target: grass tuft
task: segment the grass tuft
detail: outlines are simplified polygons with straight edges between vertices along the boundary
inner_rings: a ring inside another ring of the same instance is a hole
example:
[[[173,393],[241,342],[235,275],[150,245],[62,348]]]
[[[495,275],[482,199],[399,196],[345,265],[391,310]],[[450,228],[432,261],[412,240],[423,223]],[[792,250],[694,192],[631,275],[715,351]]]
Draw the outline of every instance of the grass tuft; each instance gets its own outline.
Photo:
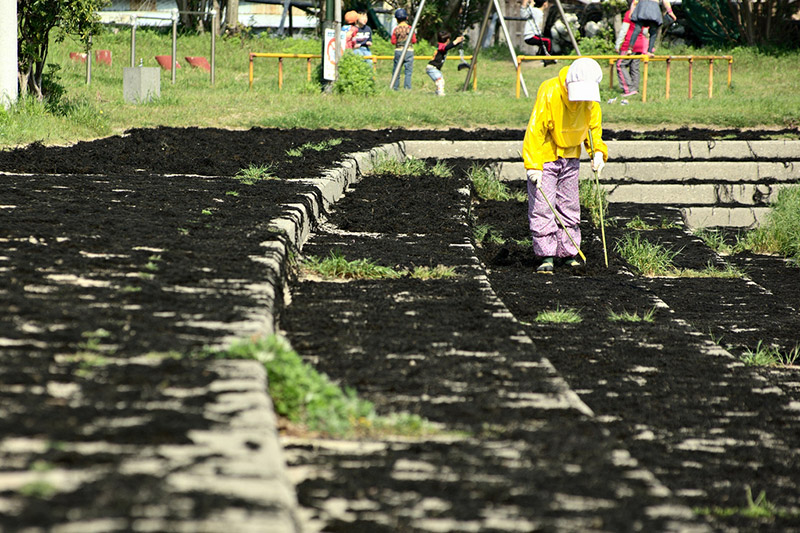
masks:
[[[795,266],[800,267],[800,185],[781,189],[776,200],[772,205],[766,223],[747,234],[742,243],[743,247],[757,253],[775,253],[783,255],[791,259]]]
[[[272,172],[275,167],[271,163],[266,165],[250,165],[247,169],[242,169],[233,177],[241,183],[245,185],[252,185],[260,181],[278,179]]]
[[[399,270],[375,264],[371,259],[361,259],[349,261],[343,256],[339,250],[332,250],[327,258],[321,259],[315,256],[308,256],[303,263],[303,268],[328,279],[394,279],[406,276],[416,279],[426,280],[451,278],[457,276],[453,268],[440,265],[433,267],[415,267],[411,270],[405,269]]]
[[[645,239],[641,238],[639,233],[627,233],[617,241],[615,248],[618,254],[641,274],[648,277],[659,276],[674,274],[676,270],[672,261],[678,253],[667,249],[658,244],[651,243]]]
[[[636,312],[632,313],[624,310],[620,313],[613,312],[613,310],[609,311],[609,320],[616,322],[622,321],[625,322],[646,322],[650,323],[654,322],[655,307],[650,310],[643,312],[641,316]]]
[[[491,168],[473,164],[468,171],[468,175],[473,185],[475,192],[480,199],[487,200],[506,201],[511,200],[522,201],[526,201],[527,197],[526,193],[514,194],[510,192],[506,184],[499,180],[495,171]]]
[[[266,338],[240,342],[233,345],[226,350],[208,353],[213,357],[223,359],[244,359],[255,360],[264,365],[268,376],[269,390],[276,412],[294,424],[299,424],[313,431],[336,437],[351,438],[386,435],[418,436],[438,432],[432,424],[419,416],[403,413],[382,417],[377,414],[372,403],[359,398],[353,389],[340,387],[323,374],[304,362],[283,338],[274,335]]]
[[[750,486],[746,486],[746,502],[744,506],[740,507],[721,507],[717,506],[697,508],[694,509],[695,513],[702,515],[711,515],[721,517],[729,517],[737,515],[747,518],[754,519],[771,519],[777,517],[796,517],[800,515],[796,509],[788,510],[782,509],[767,500],[765,491],[762,490],[754,500],[752,496],[752,491]]]
[[[423,160],[411,158],[407,158],[404,162],[395,159],[383,158],[374,166],[370,173],[379,176],[402,176],[404,177],[421,175],[427,172],[427,166]]]
[[[583,321],[579,313],[575,310],[567,308],[563,309],[557,306],[555,310],[547,310],[539,312],[535,318],[535,322],[540,323],[579,323]]]
[[[327,258],[321,259],[315,256],[308,256],[303,263],[303,267],[309,271],[314,272],[326,278],[333,279],[392,279],[401,277],[402,273],[388,267],[378,265],[368,258],[349,261],[337,250],[332,250]]]
[[[473,236],[477,244],[486,242],[500,245],[505,244],[506,240],[499,231],[498,231],[490,225],[486,224],[478,224],[473,226]]]
[[[746,277],[745,272],[733,265],[726,263],[725,268],[720,268],[716,267],[709,262],[703,270],[685,269],[680,270],[677,274],[679,277],[694,278],[713,278],[736,279],[741,279]]]
[[[286,154],[291,157],[298,157],[302,156],[304,152],[311,151],[323,152],[341,144],[346,139],[342,138],[334,138],[327,140],[321,141],[317,143],[306,143],[298,147],[293,148],[286,151]]]
[[[447,267],[442,265],[438,265],[434,267],[414,267],[414,269],[410,271],[409,275],[411,278],[424,280],[437,279],[445,279],[452,278],[456,276],[455,270],[451,267]]]
[[[656,226],[651,225],[646,222],[638,215],[637,215],[627,223],[625,227],[629,229],[640,231],[648,231],[656,229]]]
[[[583,179],[579,181],[579,201],[581,206],[588,212],[588,216],[594,226],[599,227],[601,219],[601,206],[603,217],[607,218],[608,206],[607,191],[601,188],[598,190],[596,184],[590,179]],[[605,225],[609,225],[609,220],[604,220]]]
[[[796,345],[793,349],[783,353],[777,346],[766,345],[760,340],[754,350],[748,348],[739,358],[748,366],[794,366],[800,357],[800,345]]]

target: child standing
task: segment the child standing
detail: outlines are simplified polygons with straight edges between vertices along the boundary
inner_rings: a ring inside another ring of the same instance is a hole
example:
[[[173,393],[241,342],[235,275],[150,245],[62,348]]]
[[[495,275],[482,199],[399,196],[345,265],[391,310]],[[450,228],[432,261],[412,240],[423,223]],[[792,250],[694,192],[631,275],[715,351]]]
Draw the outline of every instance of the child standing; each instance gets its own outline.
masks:
[[[341,32],[344,49],[353,49],[353,44],[352,39],[357,29],[355,26],[358,19],[358,13],[353,10],[344,13],[344,23],[341,27]]]
[[[356,23],[357,29],[353,37],[353,51],[356,55],[367,56],[371,56],[372,54],[370,48],[372,44],[372,31],[368,23],[368,17],[367,13],[363,11],[358,11],[358,19]],[[365,62],[372,66],[372,59],[366,59]]]
[[[599,84],[602,79],[602,69],[594,59],[578,58],[571,66],[562,68],[558,76],[545,81],[540,85],[524,139],[522,154],[527,175],[529,227],[532,233],[533,251],[542,261],[536,273],[553,273],[554,259],[558,258],[565,266],[574,267],[580,265],[575,257],[580,246],[579,161],[582,143],[590,150],[587,134],[591,131],[595,150],[592,159],[592,169],[600,171],[608,157],[607,147],[602,138]],[[567,231],[559,225],[553,211],[548,204],[548,200],[561,219]]]
[[[640,33],[636,41],[631,45],[630,40],[632,36],[634,27],[630,19],[631,9],[624,13],[623,23],[617,36],[615,47],[620,55],[628,55],[629,50],[638,55],[646,53],[648,45],[648,43],[643,32]],[[623,59],[616,61],[616,68],[620,87],[623,93],[624,98],[637,94],[640,79],[639,68],[640,59]],[[612,98],[608,103],[614,103],[617,98]],[[621,104],[628,104],[627,100],[622,99]]]
[[[417,41],[416,35],[411,33],[411,26],[407,23],[408,15],[405,9],[401,8],[396,10],[395,17],[398,23],[393,32],[391,38],[391,43],[395,46],[393,66],[393,72],[397,69],[397,65],[401,63],[404,70],[404,89],[411,89],[411,81],[414,57],[413,50],[413,46]],[[410,39],[410,45],[404,57],[400,58],[407,39]],[[399,89],[399,70],[398,75],[393,86],[394,91]]]
[[[435,93],[440,96],[444,96],[444,90],[445,82],[441,70],[446,58],[447,52],[459,44],[463,41],[463,36],[459,36],[451,42],[450,39],[451,35],[449,31],[442,30],[437,33],[438,48],[434,58],[428,64],[425,71],[434,82],[436,87]]]

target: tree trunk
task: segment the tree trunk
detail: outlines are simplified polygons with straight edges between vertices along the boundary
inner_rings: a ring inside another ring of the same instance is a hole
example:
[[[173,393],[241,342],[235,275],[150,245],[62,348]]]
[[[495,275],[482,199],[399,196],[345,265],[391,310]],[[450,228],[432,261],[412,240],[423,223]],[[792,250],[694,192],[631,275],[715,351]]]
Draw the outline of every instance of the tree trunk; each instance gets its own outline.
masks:
[[[230,30],[235,32],[238,28],[238,22],[239,0],[227,0],[226,21],[226,25]]]
[[[754,18],[752,0],[746,0],[742,1],[744,24],[746,32],[746,40],[748,44],[752,46],[755,42],[754,27]]]

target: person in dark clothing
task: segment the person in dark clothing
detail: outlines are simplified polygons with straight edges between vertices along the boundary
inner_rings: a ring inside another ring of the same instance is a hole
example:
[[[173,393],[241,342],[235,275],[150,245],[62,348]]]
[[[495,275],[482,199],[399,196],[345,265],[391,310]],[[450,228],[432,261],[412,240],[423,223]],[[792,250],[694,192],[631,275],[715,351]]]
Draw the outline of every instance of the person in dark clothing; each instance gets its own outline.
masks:
[[[631,7],[631,12],[630,19],[634,24],[634,28],[630,41],[635,43],[642,31],[643,27],[648,27],[650,32],[649,39],[649,43],[646,54],[652,57],[654,53],[654,49],[660,27],[663,23],[663,18],[661,10],[661,4],[669,16],[673,21],[678,20],[671,7],[670,0],[633,0]],[[632,50],[628,50],[627,54],[632,54]]]
[[[428,64],[425,71],[434,82],[436,87],[435,94],[440,96],[444,96],[444,87],[445,83],[441,69],[445,61],[447,52],[459,44],[463,41],[463,36],[459,36],[452,41],[450,40],[451,36],[450,32],[443,30],[438,32],[437,36],[438,46],[437,51],[434,57]]]
[[[372,30],[368,24],[368,14],[364,11],[358,11],[359,18],[356,24],[357,28],[356,32],[353,38],[354,43],[353,52],[358,55],[365,56],[371,56],[372,54],[370,47],[372,46]],[[373,63],[371,59],[364,59],[371,67]]]

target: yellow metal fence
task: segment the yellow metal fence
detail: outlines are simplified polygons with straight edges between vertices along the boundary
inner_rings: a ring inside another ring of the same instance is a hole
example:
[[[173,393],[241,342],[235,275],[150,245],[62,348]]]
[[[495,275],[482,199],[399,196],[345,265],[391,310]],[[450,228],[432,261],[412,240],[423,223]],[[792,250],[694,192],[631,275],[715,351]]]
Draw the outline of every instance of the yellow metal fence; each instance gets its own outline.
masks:
[[[683,61],[688,64],[688,98],[693,98],[693,78],[695,61],[708,61],[709,68],[708,85],[708,97],[713,99],[713,85],[714,61],[727,61],[727,87],[731,88],[733,57],[729,55],[714,56],[710,55],[692,56],[694,55],[678,56],[618,55],[597,55],[595,56],[587,56],[599,61],[607,60],[609,65],[609,88],[613,88],[614,81],[616,77],[614,70],[617,61],[625,59],[638,59],[642,61],[642,84],[641,88],[642,102],[647,102],[649,63],[654,62],[665,62],[666,66],[665,91],[665,98],[670,99],[671,83],[671,67],[673,61],[679,62]],[[516,98],[520,97],[522,62],[527,61],[552,59],[573,61],[577,56],[518,56],[516,88]]]
[[[254,59],[259,58],[278,59],[278,87],[282,90],[284,77],[283,59],[306,59],[307,63],[307,81],[311,81],[311,74],[312,70],[311,63],[312,59],[321,60],[321,54],[295,54],[273,53],[261,53],[251,52],[249,55],[249,87],[252,88],[254,81]],[[359,56],[366,60],[370,58],[373,62],[373,69],[377,72],[379,61],[393,61],[394,55],[372,55],[370,56]],[[428,61],[432,60],[434,56],[414,56],[414,61]],[[477,63],[475,66],[473,78],[473,89],[477,90]],[[451,61],[453,60],[460,61],[461,57],[446,57],[446,60]],[[472,57],[465,55],[463,60],[471,61]]]
[[[732,76],[733,57],[729,55],[703,55],[697,56],[691,55],[679,56],[617,55],[582,56],[589,57],[599,61],[608,60],[609,70],[609,88],[613,88],[615,76],[614,69],[616,61],[626,59],[638,59],[642,61],[642,82],[641,93],[643,102],[647,102],[649,63],[654,62],[664,62],[666,66],[665,79],[665,98],[669,100],[671,91],[671,70],[673,62],[686,62],[688,66],[688,98],[693,98],[693,83],[694,65],[696,61],[708,61],[708,97],[713,98],[714,61],[727,61],[727,86],[731,88]],[[268,58],[277,59],[278,77],[278,88],[283,89],[284,74],[283,63],[284,59],[305,59],[307,64],[307,81],[311,81],[312,69],[311,63],[312,59],[321,60],[321,54],[251,53],[249,55],[249,87],[252,88],[254,81],[254,59],[259,58]],[[570,61],[577,59],[577,56],[531,56],[519,55],[516,71],[516,97],[520,98],[523,62],[550,59]],[[393,61],[394,56],[384,55],[362,56],[373,61],[373,69],[377,72],[379,61]],[[414,56],[414,61],[430,61],[434,56]],[[477,90],[477,62],[473,74],[473,90]],[[461,57],[447,57],[446,60],[461,60]],[[464,56],[464,60],[471,61],[472,56]]]

